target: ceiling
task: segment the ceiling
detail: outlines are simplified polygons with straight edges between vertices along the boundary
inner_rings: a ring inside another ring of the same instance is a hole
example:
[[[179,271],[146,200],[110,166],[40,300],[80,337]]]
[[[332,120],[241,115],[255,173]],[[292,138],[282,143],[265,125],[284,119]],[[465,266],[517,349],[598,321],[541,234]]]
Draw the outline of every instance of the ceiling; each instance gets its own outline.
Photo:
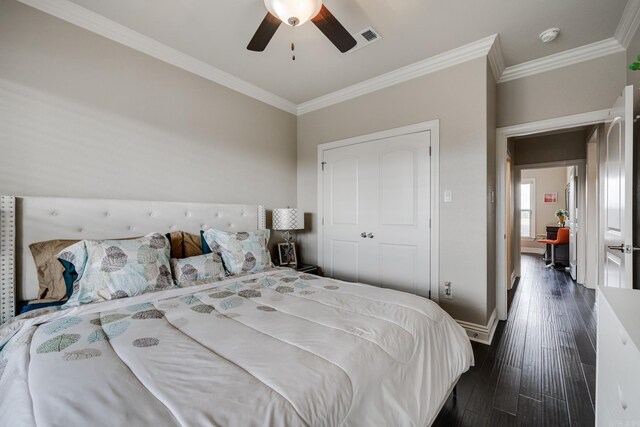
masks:
[[[353,53],[341,54],[313,24],[309,23],[295,29],[282,25],[265,51],[260,53],[247,51],[245,47],[267,12],[262,0],[236,0],[222,1],[200,0],[71,0],[79,5],[290,101],[298,104],[494,34],[499,33],[505,65],[510,66],[613,37],[627,0],[387,0],[327,0],[323,2],[350,32],[354,33],[371,25],[382,35],[383,39]],[[550,27],[560,27],[562,32],[554,42],[545,45],[537,39],[538,33]],[[292,61],[289,47],[292,40],[296,42],[296,62]]]

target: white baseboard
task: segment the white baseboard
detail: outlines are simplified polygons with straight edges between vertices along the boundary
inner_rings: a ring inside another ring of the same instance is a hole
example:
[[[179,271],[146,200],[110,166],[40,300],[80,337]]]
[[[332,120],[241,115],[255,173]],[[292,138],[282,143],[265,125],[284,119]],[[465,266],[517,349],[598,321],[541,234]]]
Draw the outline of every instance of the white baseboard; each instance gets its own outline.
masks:
[[[498,323],[497,312],[495,308],[487,324],[488,325],[480,325],[460,320],[456,320],[457,323],[465,329],[470,340],[482,343],[482,344],[491,345],[492,340]]]
[[[542,255],[545,253],[545,249],[544,248],[526,247],[521,247],[521,253],[536,254]]]

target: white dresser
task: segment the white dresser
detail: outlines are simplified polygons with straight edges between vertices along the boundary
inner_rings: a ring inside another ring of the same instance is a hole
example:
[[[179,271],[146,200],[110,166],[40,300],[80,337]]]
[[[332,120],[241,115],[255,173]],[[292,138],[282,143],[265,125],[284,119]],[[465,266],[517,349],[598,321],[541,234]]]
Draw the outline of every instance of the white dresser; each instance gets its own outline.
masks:
[[[635,290],[612,288],[601,288],[599,295],[598,308],[597,355],[596,408],[596,423],[597,427],[622,426],[640,426],[640,290]]]

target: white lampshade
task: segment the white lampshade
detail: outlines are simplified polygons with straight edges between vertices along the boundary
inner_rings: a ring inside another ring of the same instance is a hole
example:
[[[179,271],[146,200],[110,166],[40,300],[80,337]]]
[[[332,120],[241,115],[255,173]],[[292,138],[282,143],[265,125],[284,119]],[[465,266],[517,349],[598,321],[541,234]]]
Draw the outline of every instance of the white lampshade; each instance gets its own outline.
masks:
[[[279,209],[273,209],[272,214],[272,228],[275,230],[287,231],[288,230],[299,230],[304,229],[304,215],[295,208],[281,208]]]
[[[287,25],[301,25],[313,18],[318,14],[322,6],[322,0],[265,0],[265,5],[269,12],[278,18]]]

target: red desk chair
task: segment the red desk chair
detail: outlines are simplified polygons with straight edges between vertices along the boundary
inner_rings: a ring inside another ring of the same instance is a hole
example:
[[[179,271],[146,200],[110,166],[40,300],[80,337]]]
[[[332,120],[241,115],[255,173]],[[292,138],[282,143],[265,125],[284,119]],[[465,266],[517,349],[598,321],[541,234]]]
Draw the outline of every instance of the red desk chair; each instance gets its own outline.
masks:
[[[547,268],[554,267],[555,263],[555,258],[556,248],[558,245],[569,244],[570,230],[569,228],[559,228],[557,234],[556,240],[545,239],[539,240],[537,242],[551,245],[551,263],[545,267]]]

